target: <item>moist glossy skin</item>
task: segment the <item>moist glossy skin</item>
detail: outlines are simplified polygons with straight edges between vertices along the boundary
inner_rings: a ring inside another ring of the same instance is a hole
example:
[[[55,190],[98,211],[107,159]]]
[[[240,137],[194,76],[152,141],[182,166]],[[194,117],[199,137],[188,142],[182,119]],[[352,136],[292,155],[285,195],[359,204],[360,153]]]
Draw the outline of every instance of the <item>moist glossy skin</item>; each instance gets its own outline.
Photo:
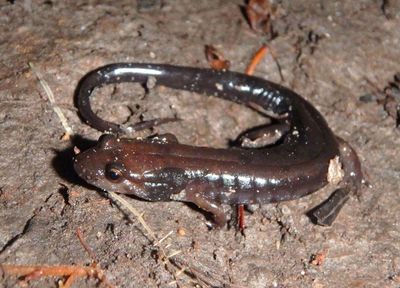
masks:
[[[273,138],[273,134],[283,134],[279,144],[255,148],[216,149],[205,147],[198,147],[179,144],[173,135],[162,135],[149,139],[123,139],[110,135],[103,136],[95,147],[83,152],[75,157],[74,167],[79,176],[95,186],[105,190],[134,195],[150,201],[166,201],[173,200],[191,202],[214,215],[216,223],[221,226],[225,224],[226,220],[221,204],[246,204],[275,202],[295,199],[313,192],[329,183],[328,167],[338,158],[345,173],[340,188],[325,202],[314,211],[317,222],[322,225],[330,225],[348,198],[349,193],[354,193],[359,190],[362,178],[359,160],[352,148],[342,140],[336,138],[319,112],[309,103],[294,92],[277,84],[258,78],[238,73],[167,65],[128,63],[117,63],[102,67],[86,75],[81,81],[76,93],[76,103],[82,118],[90,125],[99,130],[117,133],[125,132],[122,127],[99,118],[92,112],[89,100],[94,88],[111,83],[130,82],[146,83],[150,76],[156,78],[156,84],[218,97],[249,106],[263,113],[278,116],[280,124],[262,129],[259,134]],[[158,123],[155,121],[132,128],[138,130]]]

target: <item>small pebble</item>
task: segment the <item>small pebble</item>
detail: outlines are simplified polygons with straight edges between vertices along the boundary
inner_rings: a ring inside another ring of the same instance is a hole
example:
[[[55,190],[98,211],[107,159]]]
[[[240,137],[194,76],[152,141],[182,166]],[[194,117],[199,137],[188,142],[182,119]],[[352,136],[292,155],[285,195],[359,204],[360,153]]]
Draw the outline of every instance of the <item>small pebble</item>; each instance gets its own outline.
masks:
[[[183,236],[182,237],[186,235],[186,232],[184,228],[180,227],[177,229],[177,233],[179,236]]]

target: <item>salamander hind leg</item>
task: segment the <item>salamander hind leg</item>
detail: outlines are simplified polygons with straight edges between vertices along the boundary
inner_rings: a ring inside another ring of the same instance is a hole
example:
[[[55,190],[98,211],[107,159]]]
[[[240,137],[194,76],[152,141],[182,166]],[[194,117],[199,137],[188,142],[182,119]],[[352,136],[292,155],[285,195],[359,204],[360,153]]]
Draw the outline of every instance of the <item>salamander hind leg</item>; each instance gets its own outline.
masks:
[[[259,126],[248,131],[239,136],[239,140],[238,141],[241,147],[246,148],[261,148],[270,145],[274,144],[278,141],[288,132],[290,128],[289,124],[282,122],[283,123],[278,123],[265,126]]]
[[[311,211],[318,225],[329,226],[334,222],[340,211],[352,194],[356,194],[360,191],[363,178],[360,161],[356,153],[351,146],[342,139],[338,138],[340,154],[340,161],[344,172],[344,176],[341,182],[341,188],[335,190],[327,200]]]
[[[152,137],[148,138],[148,141],[152,143],[164,144],[179,143],[178,140],[174,134],[168,133],[164,133],[166,134],[159,134]]]
[[[130,125],[129,126],[121,125],[120,126],[121,131],[125,133],[134,133],[145,129],[149,129],[158,126],[168,123],[173,122],[180,121],[180,119],[178,118],[154,118],[156,119],[147,120]]]
[[[215,195],[214,194],[210,185],[203,181],[199,180],[194,180],[187,185],[186,188],[179,193],[171,196],[171,200],[175,200],[194,203],[197,206],[203,210],[212,214],[214,221],[215,227],[221,228],[225,226],[227,222],[225,213],[221,204],[211,196]]]

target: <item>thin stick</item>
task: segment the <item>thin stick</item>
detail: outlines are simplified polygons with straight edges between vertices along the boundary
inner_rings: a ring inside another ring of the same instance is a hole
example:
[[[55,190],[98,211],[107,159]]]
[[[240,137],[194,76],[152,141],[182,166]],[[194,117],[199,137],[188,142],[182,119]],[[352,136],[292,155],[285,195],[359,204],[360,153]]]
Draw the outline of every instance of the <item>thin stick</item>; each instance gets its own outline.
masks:
[[[170,235],[172,231],[162,238],[158,240],[153,230],[149,227],[145,221],[142,216],[143,214],[136,210],[131,204],[121,197],[114,192],[108,192],[113,200],[117,200],[128,210],[135,216],[145,229],[150,236],[154,246],[158,246],[161,255],[161,259],[165,266],[166,270],[170,272],[174,278],[178,286],[180,286],[177,277],[177,272],[175,266],[173,262],[171,262],[171,258],[177,255],[182,252],[180,250],[174,251],[171,255],[167,256],[165,250],[161,244],[161,242],[165,239]]]
[[[122,204],[135,216],[145,229],[150,236],[153,243],[157,243],[157,239],[154,232],[153,231],[147,224],[143,218],[141,213],[134,208],[131,204],[121,197],[114,192],[110,192],[112,191],[108,192],[112,198],[117,200],[118,201]]]
[[[44,79],[40,72],[38,71],[32,62],[29,62],[28,64],[40,83],[45,92],[48,99],[51,104],[54,111],[60,120],[63,127],[66,132],[66,136],[69,137],[67,136],[73,135],[73,131],[71,127],[70,127],[66,118],[60,108],[56,104],[53,92],[52,91],[47,83]]]
[[[167,259],[171,258],[181,253],[183,251],[179,250],[176,250],[178,251],[175,251],[169,255],[168,254]]]
[[[278,60],[278,58],[276,54],[273,49],[270,49],[270,53],[277,67],[278,72],[281,80],[283,82],[285,81],[282,71],[281,66]]]
[[[259,49],[254,55],[250,63],[247,67],[245,71],[246,74],[249,75],[253,75],[256,68],[256,67],[265,56],[268,51],[268,47],[266,45],[262,45]]]
[[[114,287],[107,280],[103,272],[97,268],[80,266],[72,265],[57,265],[53,266],[45,265],[22,265],[0,264],[0,271],[4,272],[5,274],[9,274],[19,276],[27,276],[37,274],[41,277],[46,276],[51,276],[62,277],[73,276],[73,279],[70,281],[67,280],[69,283],[78,276],[83,277],[94,277],[98,279],[106,285],[106,287]]]
[[[155,243],[154,244],[155,246],[159,246],[161,243],[162,242],[170,236],[173,232],[172,230],[168,233],[158,241]]]
[[[83,235],[80,229],[78,228],[77,227],[76,232],[77,236],[81,244],[86,251],[89,255],[91,258],[93,263],[97,263],[95,254],[94,253],[86,242],[83,237]]]
[[[61,280],[59,286],[61,288],[70,288],[74,282],[77,278],[77,275],[75,274],[71,274],[66,280],[63,284]]]
[[[97,273],[97,270],[91,267],[86,267],[71,265],[59,265],[55,266],[39,265],[18,265],[0,264],[0,269],[4,271],[7,274],[22,276],[30,274],[37,271],[41,271],[42,275],[51,276],[68,276],[72,274],[75,274],[83,276],[94,275]]]

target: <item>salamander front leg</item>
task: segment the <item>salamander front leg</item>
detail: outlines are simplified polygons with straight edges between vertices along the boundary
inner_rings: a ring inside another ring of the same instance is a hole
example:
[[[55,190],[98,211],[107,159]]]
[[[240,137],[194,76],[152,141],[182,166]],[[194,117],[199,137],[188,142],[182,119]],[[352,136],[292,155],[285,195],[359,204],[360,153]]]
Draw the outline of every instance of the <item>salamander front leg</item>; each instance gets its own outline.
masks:
[[[171,198],[172,200],[176,200],[193,203],[200,208],[212,214],[216,227],[221,228],[226,225],[227,222],[225,214],[221,204],[210,196],[214,193],[212,193],[211,188],[207,183],[199,181],[194,181],[189,183],[185,189],[178,194],[172,195]]]

